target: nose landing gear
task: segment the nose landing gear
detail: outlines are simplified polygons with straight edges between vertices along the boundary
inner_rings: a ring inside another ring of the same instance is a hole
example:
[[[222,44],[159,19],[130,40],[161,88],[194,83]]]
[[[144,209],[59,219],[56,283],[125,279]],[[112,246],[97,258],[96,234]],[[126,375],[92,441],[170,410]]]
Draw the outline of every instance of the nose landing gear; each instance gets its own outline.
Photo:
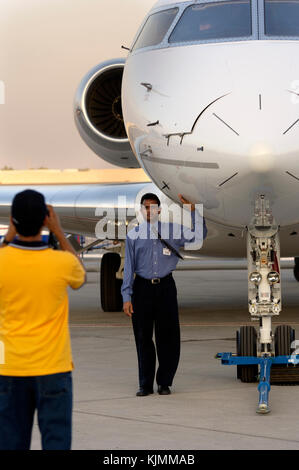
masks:
[[[258,334],[253,326],[242,327],[237,333],[237,354],[227,353],[221,353],[216,356],[222,360],[222,364],[237,365],[237,377],[243,382],[256,382],[258,375],[260,369],[259,387],[259,402],[256,412],[262,414],[270,413],[268,401],[270,388],[270,383],[299,383],[299,369],[297,365],[299,358],[294,352],[295,331],[289,326],[283,325],[278,327],[273,336],[272,329],[272,318],[279,316],[281,309],[280,254],[279,229],[274,220],[270,210],[269,201],[262,195],[256,198],[254,218],[248,228],[247,243],[248,275],[248,307],[252,320],[259,320],[259,329]]]

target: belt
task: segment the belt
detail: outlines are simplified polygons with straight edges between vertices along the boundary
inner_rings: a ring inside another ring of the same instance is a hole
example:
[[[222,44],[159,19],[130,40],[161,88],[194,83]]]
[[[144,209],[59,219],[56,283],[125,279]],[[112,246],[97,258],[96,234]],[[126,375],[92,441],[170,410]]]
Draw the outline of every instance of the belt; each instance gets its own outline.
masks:
[[[136,274],[136,278],[138,278],[144,281],[146,281],[152,284],[159,284],[165,280],[172,278],[172,273],[169,273],[169,274],[161,278],[157,278],[147,279],[140,276]]]

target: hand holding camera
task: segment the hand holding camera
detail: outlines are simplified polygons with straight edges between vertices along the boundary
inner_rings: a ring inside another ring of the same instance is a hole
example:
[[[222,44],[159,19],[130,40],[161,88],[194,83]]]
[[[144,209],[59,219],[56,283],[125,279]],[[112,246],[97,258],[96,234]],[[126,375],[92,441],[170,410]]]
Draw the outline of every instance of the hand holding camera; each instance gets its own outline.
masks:
[[[62,234],[63,234],[63,231],[61,227],[58,215],[56,214],[52,205],[47,204],[48,213],[45,219],[45,225],[49,230],[51,232],[57,237]]]

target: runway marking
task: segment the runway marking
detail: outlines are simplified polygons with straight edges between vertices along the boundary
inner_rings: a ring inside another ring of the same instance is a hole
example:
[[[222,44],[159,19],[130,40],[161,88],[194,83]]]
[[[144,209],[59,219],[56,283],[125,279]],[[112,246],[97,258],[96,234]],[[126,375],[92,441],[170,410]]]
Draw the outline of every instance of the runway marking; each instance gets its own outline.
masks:
[[[217,433],[224,434],[228,434],[242,437],[259,438],[277,441],[299,443],[299,440],[292,439],[288,439],[277,437],[271,437],[258,434],[249,434],[240,432],[236,432],[228,430],[222,430],[203,427],[186,425],[174,423],[167,423],[158,421],[154,421],[136,418],[132,418],[120,416],[116,416],[94,412],[83,411],[74,409],[74,413],[90,415],[121,420],[125,421],[138,422],[148,424],[161,425],[180,428],[185,429],[192,429],[207,432]]]

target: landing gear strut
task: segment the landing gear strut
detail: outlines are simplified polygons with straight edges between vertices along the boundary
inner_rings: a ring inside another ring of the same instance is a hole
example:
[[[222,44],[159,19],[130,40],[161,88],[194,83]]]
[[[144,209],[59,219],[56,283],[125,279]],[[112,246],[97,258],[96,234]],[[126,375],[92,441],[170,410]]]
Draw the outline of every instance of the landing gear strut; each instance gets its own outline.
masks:
[[[269,203],[265,199],[263,195],[256,199],[255,212],[252,222],[248,228],[247,243],[248,275],[248,296],[249,310],[252,320],[259,320],[260,324],[260,328],[258,336],[258,355],[265,354],[271,355],[274,351],[272,329],[272,318],[279,315],[281,308],[280,260],[280,246],[278,230],[269,208]]]
[[[222,364],[237,365],[237,377],[243,382],[255,382],[260,369],[260,379],[258,388],[259,394],[259,403],[256,411],[262,415],[270,412],[268,401],[270,388],[270,383],[299,383],[299,369],[297,365],[299,358],[294,352],[293,342],[295,341],[295,334],[293,329],[288,325],[279,326],[273,335],[272,328],[272,318],[279,316],[281,309],[280,251],[279,230],[270,211],[269,201],[262,195],[256,198],[254,218],[248,228],[247,243],[248,275],[248,307],[252,320],[259,320],[259,329],[258,334],[254,327],[242,327],[237,334],[237,354],[227,353],[221,353],[216,356],[222,360]]]

